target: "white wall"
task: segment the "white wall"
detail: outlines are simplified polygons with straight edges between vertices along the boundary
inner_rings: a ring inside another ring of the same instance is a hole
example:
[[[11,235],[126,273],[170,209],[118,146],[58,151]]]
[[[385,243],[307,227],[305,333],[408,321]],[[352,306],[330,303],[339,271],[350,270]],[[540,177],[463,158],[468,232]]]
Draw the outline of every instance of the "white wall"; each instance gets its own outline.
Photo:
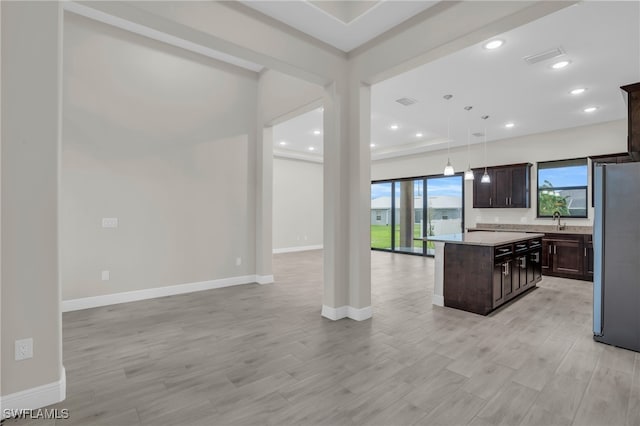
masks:
[[[255,274],[255,148],[248,135],[255,124],[257,95],[257,75],[192,54],[68,13],[65,17],[62,170],[61,195],[61,259],[63,300],[157,287]],[[102,217],[118,217],[118,229],[102,229]],[[101,270],[110,270],[110,281],[101,281]],[[236,266],[236,257],[242,258],[242,265]]]
[[[535,191],[537,184],[536,162],[584,157],[594,155],[627,152],[627,124],[626,119],[594,125],[574,128],[491,142],[487,145],[488,166],[529,162],[534,164],[531,171],[531,186],[532,192],[531,209],[473,209],[473,182],[465,182],[465,228],[473,227],[477,223],[501,223],[550,224],[550,219],[537,219]],[[436,151],[422,154],[376,161],[372,162],[372,180],[441,174],[447,159],[447,151]],[[466,147],[451,150],[451,161],[457,172],[465,171],[467,164],[467,153]],[[478,144],[471,146],[471,168],[484,167],[483,145]],[[568,224],[577,226],[584,225],[591,226],[593,221],[593,208],[589,207],[588,219],[567,219]]]
[[[39,403],[49,404],[65,397],[63,390],[55,384],[63,381],[61,338],[61,319],[59,303],[58,256],[58,189],[59,107],[58,84],[60,75],[58,55],[60,46],[61,18],[57,2],[2,2],[1,46],[2,54],[2,78],[1,191],[1,230],[2,234],[1,283],[2,302],[0,323],[1,347],[0,391],[2,408],[14,408],[15,398],[4,400],[6,396],[40,385],[53,385],[54,393],[42,392]],[[14,359],[14,341],[33,337],[33,358],[19,361]]]
[[[273,175],[274,179],[273,196],[273,245],[274,251],[281,251],[294,250],[301,247],[318,246],[323,245],[323,164],[282,158],[274,158]]]

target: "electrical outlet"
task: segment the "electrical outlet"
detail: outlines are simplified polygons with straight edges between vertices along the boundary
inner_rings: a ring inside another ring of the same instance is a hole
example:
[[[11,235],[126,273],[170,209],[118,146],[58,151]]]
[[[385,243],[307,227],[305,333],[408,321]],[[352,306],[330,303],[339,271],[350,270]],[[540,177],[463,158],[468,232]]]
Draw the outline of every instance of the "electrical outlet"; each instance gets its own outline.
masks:
[[[101,277],[102,281],[108,281],[110,278],[110,272],[109,270],[105,270],[101,272]]]
[[[15,360],[17,361],[22,360],[29,359],[33,358],[33,338],[26,338],[28,339],[15,340]]]
[[[241,257],[237,257],[236,260],[236,266],[240,266],[242,264],[242,260]]]
[[[118,218],[102,218],[102,227],[105,228],[117,228],[118,226]]]

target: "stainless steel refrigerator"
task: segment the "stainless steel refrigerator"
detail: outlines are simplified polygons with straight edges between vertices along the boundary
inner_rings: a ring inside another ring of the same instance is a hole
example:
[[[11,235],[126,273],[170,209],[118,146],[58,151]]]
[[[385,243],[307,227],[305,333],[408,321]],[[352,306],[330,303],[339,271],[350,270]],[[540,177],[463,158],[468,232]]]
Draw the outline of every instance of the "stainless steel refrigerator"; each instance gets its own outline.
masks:
[[[595,340],[601,342],[640,352],[640,163],[598,164],[594,169],[594,199],[595,209],[593,242],[594,246],[594,314],[593,327]]]

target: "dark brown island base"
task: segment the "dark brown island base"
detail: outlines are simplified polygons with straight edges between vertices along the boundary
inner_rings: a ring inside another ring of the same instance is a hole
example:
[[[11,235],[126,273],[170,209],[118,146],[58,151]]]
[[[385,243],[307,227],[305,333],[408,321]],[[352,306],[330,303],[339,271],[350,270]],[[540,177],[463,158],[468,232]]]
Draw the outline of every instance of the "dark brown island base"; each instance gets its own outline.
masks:
[[[542,277],[542,234],[511,232],[475,232],[470,233],[436,237],[440,242],[444,242],[443,281],[444,306],[463,310],[483,315],[487,315],[500,306],[534,288]]]

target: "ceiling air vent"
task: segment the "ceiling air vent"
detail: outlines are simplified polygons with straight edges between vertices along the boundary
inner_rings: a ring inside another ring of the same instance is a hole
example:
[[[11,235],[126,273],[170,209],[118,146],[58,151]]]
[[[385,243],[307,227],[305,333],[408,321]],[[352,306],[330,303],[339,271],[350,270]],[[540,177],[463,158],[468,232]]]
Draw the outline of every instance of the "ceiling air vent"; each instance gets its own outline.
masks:
[[[472,135],[476,137],[480,137],[484,136],[484,133],[480,132],[475,132],[477,133],[472,133]]]
[[[398,99],[395,101],[405,106],[409,106],[414,104],[417,103],[417,100],[412,98],[407,98],[406,97]]]
[[[531,65],[553,58],[564,55],[567,53],[560,47],[540,53],[524,57],[524,61]]]

